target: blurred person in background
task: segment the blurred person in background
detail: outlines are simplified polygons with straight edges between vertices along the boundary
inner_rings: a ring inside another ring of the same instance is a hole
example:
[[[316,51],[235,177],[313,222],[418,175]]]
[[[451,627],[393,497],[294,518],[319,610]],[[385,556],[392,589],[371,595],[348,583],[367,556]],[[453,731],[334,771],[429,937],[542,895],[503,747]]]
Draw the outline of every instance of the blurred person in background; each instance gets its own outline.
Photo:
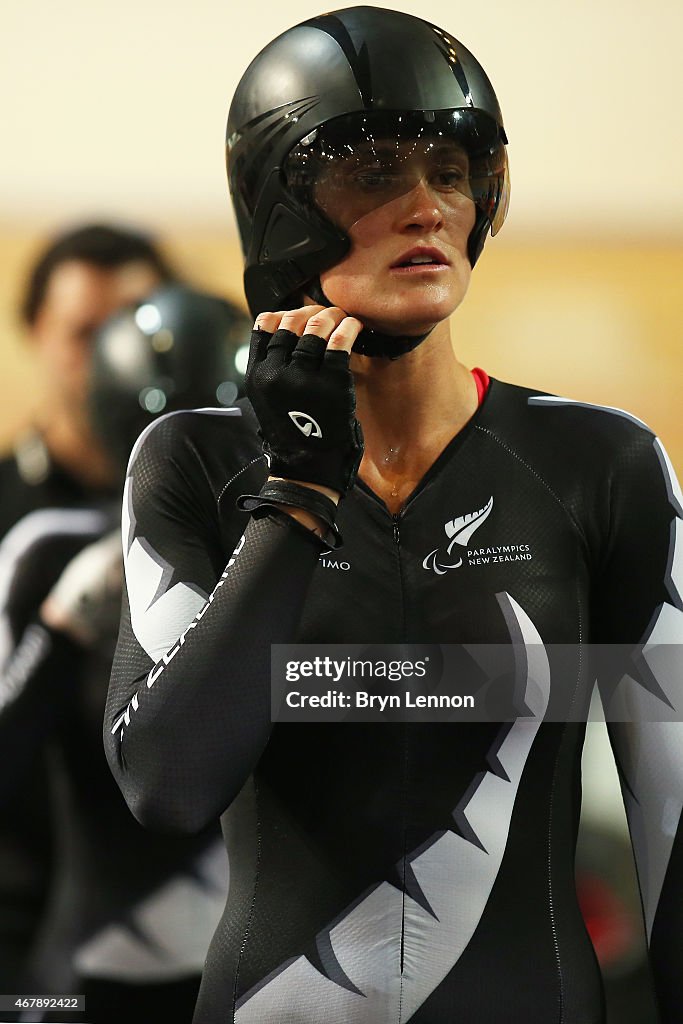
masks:
[[[93,431],[87,408],[86,392],[93,340],[97,330],[116,310],[142,299],[160,284],[176,279],[176,273],[156,246],[144,235],[115,226],[89,225],[62,234],[44,251],[29,274],[21,309],[28,340],[36,356],[40,379],[41,401],[33,430],[17,439],[14,456],[0,464],[0,484],[14,501],[11,519],[39,504],[52,503],[57,480],[68,496],[75,486],[81,493],[111,489],[115,474],[110,457]],[[50,498],[42,503],[31,488],[43,486]],[[7,497],[3,502],[3,516],[10,516]]]
[[[121,604],[120,489],[128,456],[140,431],[158,414],[190,406],[229,405],[237,396],[242,377],[235,363],[250,328],[247,318],[224,300],[172,283],[156,290],[140,303],[117,313],[100,328],[91,354],[84,413],[93,438],[114,468],[116,500],[77,508],[53,508],[32,512],[17,524],[0,547],[1,617],[7,647],[1,672],[4,700],[0,706],[0,747],[12,770],[0,783],[0,800],[8,799],[36,756],[51,742],[55,777],[50,806],[58,846],[49,902],[26,977],[31,992],[84,994],[86,1022],[145,1021],[157,1016],[181,1024],[191,1019],[208,942],[224,907],[227,888],[227,861],[217,822],[190,840],[149,835],[130,816],[106,764],[101,743],[101,722]],[[21,1021],[61,1019],[48,1013],[26,1012]]]
[[[155,243],[139,231],[110,224],[86,224],[64,231],[48,243],[29,270],[20,309],[28,344],[34,350],[39,404],[34,410],[34,425],[17,436],[13,451],[0,460],[0,538],[30,511],[51,506],[74,507],[112,499],[116,493],[116,469],[100,441],[94,435],[87,411],[87,381],[95,332],[116,309],[141,299],[159,284],[176,279],[176,273]],[[46,895],[50,850],[44,766],[40,758],[15,792],[14,799],[0,807],[0,992],[15,992]]]

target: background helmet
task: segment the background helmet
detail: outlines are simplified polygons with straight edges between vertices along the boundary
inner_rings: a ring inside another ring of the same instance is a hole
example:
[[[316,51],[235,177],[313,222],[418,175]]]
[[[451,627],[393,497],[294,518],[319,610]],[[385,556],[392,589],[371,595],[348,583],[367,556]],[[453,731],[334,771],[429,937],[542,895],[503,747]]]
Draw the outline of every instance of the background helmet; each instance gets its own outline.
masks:
[[[232,405],[242,388],[251,329],[251,322],[243,312],[221,298],[178,285],[167,285],[156,290],[142,304],[119,311],[102,326],[96,336],[91,367],[88,398],[92,424],[106,449],[121,468],[125,469],[130,451],[140,432],[158,415],[181,409]]]
[[[496,234],[506,217],[509,193],[506,138],[497,98],[483,68],[461,43],[434,25],[404,13],[369,7],[354,7],[311,19],[281,34],[255,58],[240,81],[230,109],[227,132],[228,177],[245,259],[244,289],[252,313],[283,308],[297,300],[303,286],[311,282],[319,288],[318,274],[341,260],[349,250],[348,224],[332,219],[316,199],[313,183],[323,161],[333,167],[343,152],[351,152],[367,138],[422,138],[444,134],[464,149],[469,159],[468,193],[475,203],[477,217],[468,241],[468,256],[474,266],[489,231]]]

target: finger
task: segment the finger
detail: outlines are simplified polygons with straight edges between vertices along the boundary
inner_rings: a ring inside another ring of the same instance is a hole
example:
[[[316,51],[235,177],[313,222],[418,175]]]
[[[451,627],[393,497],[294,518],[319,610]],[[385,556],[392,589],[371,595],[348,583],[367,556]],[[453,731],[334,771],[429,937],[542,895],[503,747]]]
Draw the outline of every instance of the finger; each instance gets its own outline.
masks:
[[[345,352],[350,354],[353,346],[358,336],[363,329],[363,325],[361,321],[354,317],[345,316],[330,336],[327,348],[327,352],[340,351]]]
[[[312,334],[305,334],[300,339],[293,352],[291,357],[293,362],[303,363],[312,368],[320,366],[327,346],[327,342],[325,338]]]
[[[298,335],[291,331],[281,328],[273,334],[268,343],[266,358],[269,367],[277,368],[289,362],[292,353],[296,345],[299,340]]]
[[[279,328],[283,313],[282,311],[276,312],[271,312],[265,311],[257,315],[254,325],[254,330],[261,330],[273,334]]]
[[[289,330],[300,336],[304,334],[307,323],[311,317],[325,308],[319,305],[311,305],[284,312],[281,316],[279,327]]]
[[[269,340],[272,336],[268,331],[255,327],[251,334],[248,362],[246,372],[248,378],[255,364],[262,361],[265,357]]]
[[[334,331],[347,315],[344,310],[337,307],[323,307],[308,318],[303,334],[313,334],[327,340]]]

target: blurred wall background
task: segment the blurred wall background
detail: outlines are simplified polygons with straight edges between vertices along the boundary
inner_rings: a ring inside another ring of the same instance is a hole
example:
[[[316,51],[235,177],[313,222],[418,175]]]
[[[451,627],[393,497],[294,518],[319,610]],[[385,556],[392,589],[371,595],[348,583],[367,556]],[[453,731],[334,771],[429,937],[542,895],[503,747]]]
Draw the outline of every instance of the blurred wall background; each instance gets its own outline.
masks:
[[[456,343],[464,358],[502,377],[593,400],[627,406],[661,432],[679,466],[683,458],[683,442],[677,414],[683,253],[683,192],[677,171],[683,161],[683,80],[679,73],[679,41],[683,34],[683,6],[675,0],[654,0],[648,6],[634,0],[523,0],[454,6],[444,0],[393,4],[444,25],[474,51],[490,73],[499,96],[510,141],[512,196],[510,215],[501,235],[488,243],[468,297],[456,320]],[[28,350],[21,342],[13,312],[24,269],[46,234],[77,220],[114,217],[159,233],[193,278],[237,298],[241,293],[238,247],[225,182],[223,149],[225,120],[230,96],[246,64],[277,32],[321,10],[318,0],[263,1],[249,6],[214,0],[167,4],[161,0],[63,1],[6,0],[3,10],[0,94],[3,98],[0,216],[0,345],[3,367],[0,409],[0,444],[40,398]]]
[[[488,70],[500,99],[510,143],[512,194],[510,215],[501,235],[488,242],[465,303],[454,319],[455,344],[463,359],[505,379],[633,411],[661,434],[680,473],[683,469],[683,421],[681,414],[683,287],[683,118],[683,78],[680,74],[683,5],[676,0],[573,0],[523,0],[454,5],[443,0],[392,4],[445,26],[473,50]],[[40,402],[40,384],[13,314],[24,270],[48,233],[76,221],[110,218],[136,223],[159,234],[193,281],[241,299],[240,254],[227,196],[223,163],[224,124],[230,96],[246,64],[274,34],[322,9],[317,0],[263,1],[247,5],[209,0],[170,4],[161,0],[65,0],[53,5],[35,0],[4,0],[0,92],[3,99],[0,217],[0,442],[5,444]],[[624,830],[613,768],[602,734],[595,733],[587,753],[587,818]]]

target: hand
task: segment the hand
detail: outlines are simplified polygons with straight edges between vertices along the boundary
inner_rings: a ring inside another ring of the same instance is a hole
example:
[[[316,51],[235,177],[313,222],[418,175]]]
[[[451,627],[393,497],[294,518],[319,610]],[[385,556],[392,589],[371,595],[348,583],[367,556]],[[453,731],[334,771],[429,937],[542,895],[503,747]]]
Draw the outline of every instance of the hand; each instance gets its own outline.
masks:
[[[117,529],[84,548],[69,562],[41,607],[41,617],[45,625],[65,633],[82,646],[90,647],[97,646],[106,652],[117,633],[120,615],[123,569],[120,533]]]
[[[349,365],[351,349],[362,328],[362,323],[336,307],[307,306],[293,311],[260,314],[255,322],[245,386],[260,425],[265,454],[269,457],[271,476],[311,484],[343,496],[353,484],[363,452],[362,430],[355,416],[355,388]]]

